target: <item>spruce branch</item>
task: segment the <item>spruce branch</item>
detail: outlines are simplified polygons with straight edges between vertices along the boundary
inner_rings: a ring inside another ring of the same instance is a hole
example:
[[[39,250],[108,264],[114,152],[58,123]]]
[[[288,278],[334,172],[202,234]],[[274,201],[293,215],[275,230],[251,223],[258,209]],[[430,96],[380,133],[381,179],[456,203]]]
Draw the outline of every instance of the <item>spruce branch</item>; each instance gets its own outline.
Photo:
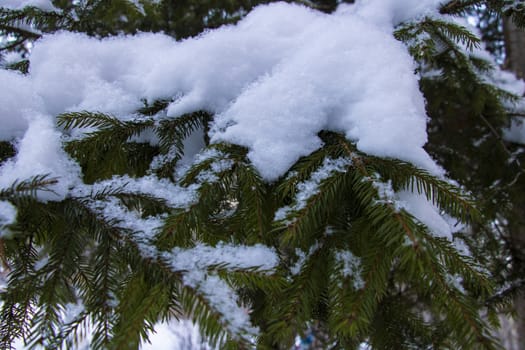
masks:
[[[15,201],[23,199],[28,197],[35,198],[38,191],[42,191],[53,192],[49,187],[57,183],[58,180],[55,178],[51,178],[47,175],[38,175],[26,180],[18,180],[13,183],[9,188],[0,189],[0,200],[6,200]]]

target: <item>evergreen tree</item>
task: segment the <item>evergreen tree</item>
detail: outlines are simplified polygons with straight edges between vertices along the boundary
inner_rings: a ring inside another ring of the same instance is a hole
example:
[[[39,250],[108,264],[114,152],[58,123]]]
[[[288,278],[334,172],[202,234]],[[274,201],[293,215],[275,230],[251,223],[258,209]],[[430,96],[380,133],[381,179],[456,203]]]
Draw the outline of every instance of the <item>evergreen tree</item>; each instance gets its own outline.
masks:
[[[185,96],[171,95],[152,101],[147,99],[125,118],[94,110],[59,111],[55,127],[63,133],[63,148],[82,170],[82,184],[74,184],[60,197],[61,179],[47,173],[21,179],[0,190],[0,257],[7,275],[0,318],[0,348],[11,348],[16,337],[33,346],[72,348],[88,332],[92,332],[91,348],[137,349],[159,321],[187,317],[195,320],[210,343],[225,348],[290,349],[297,334],[306,337],[312,330],[323,348],[354,349],[365,343],[376,349],[428,348],[498,349],[492,330],[497,324],[497,313],[509,290],[496,294],[496,286],[520,280],[503,265],[507,254],[497,234],[509,212],[501,203],[513,203],[512,193],[522,187],[520,148],[503,142],[501,130],[510,125],[508,105],[519,99],[488,79],[495,66],[471,52],[481,41],[465,27],[434,15],[398,24],[391,35],[406,45],[416,64],[430,119],[428,149],[453,178],[475,194],[476,199],[458,186],[429,171],[404,160],[363,152],[354,141],[336,130],[319,130],[320,147],[298,160],[284,173],[269,181],[254,162],[248,147],[207,137],[219,118],[209,109],[188,111],[172,118],[169,105]],[[31,76],[31,56],[26,45],[45,34],[65,30],[101,37],[144,31],[163,31],[179,40],[224,23],[234,23],[261,1],[58,1],[53,12],[35,7],[0,11],[0,30],[10,39],[4,50],[23,51],[23,59],[8,66]],[[419,196],[464,226],[453,240],[439,236],[437,230],[400,203],[399,192]],[[440,5],[441,14],[462,15],[481,3],[497,12],[510,11],[518,24],[523,24],[521,8],[509,7],[505,1],[453,1]],[[12,164],[22,151],[21,141],[11,139],[0,142],[0,164]],[[188,139],[202,137],[202,148],[188,167]],[[336,1],[300,1],[328,13],[336,8]],[[468,241],[472,254],[459,250],[463,241]],[[83,306],[70,318],[71,305]]]
[[[520,125],[523,117],[523,105],[506,104],[501,106],[499,99],[486,98],[492,94],[482,93],[483,88],[473,86],[472,82],[464,84],[468,79],[462,72],[453,72],[456,85],[453,92],[445,88],[448,84],[433,86],[433,82],[422,83],[429,105],[428,111],[431,117],[429,132],[430,141],[427,149],[445,166],[452,178],[456,179],[472,192],[481,204],[486,219],[483,224],[472,227],[470,234],[466,236],[472,248],[491,270],[500,291],[490,300],[496,302],[518,300],[507,305],[507,309],[511,314],[518,310],[517,323],[523,324],[519,309],[524,290],[523,275],[524,270],[523,227],[523,203],[521,194],[524,190],[523,173],[523,141],[508,136],[508,126]],[[480,16],[479,27],[486,47],[506,69],[510,69],[519,78],[523,78],[518,67],[521,58],[518,53],[522,45],[509,39],[509,35],[504,35],[504,21],[506,28],[512,27],[516,35],[523,35],[523,1],[476,1],[455,7],[459,11],[469,11]],[[513,58],[508,53],[515,50]],[[442,106],[446,99],[447,107]],[[518,332],[520,339],[523,332]]]

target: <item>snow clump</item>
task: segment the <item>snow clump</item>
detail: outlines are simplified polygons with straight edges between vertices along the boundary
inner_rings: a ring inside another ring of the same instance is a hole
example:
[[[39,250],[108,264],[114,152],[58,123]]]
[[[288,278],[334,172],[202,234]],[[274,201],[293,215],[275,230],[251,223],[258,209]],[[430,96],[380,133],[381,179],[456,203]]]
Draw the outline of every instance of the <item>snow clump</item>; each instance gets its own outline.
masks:
[[[51,0],[0,0],[0,6],[9,9],[16,10],[20,10],[26,7],[35,7],[40,9],[44,11],[57,11],[53,4]]]
[[[2,71],[0,78],[3,83],[0,121],[6,126],[0,133],[1,140],[12,139],[35,131],[29,124],[42,122],[30,115],[45,115],[51,122],[58,113],[86,110],[108,113],[124,119],[141,107],[144,100],[170,99],[167,117],[176,117],[189,112],[205,110],[215,115],[210,134],[212,142],[231,142],[249,148],[248,157],[266,181],[273,181],[285,173],[293,163],[321,146],[317,133],[323,129],[344,133],[360,150],[373,155],[400,158],[439,175],[442,171],[422,148],[427,141],[425,105],[414,70],[415,66],[405,46],[392,36],[395,24],[429,14],[437,14],[438,0],[415,1],[373,0],[340,7],[334,14],[329,15],[296,5],[277,3],[258,7],[236,25],[225,26],[181,42],[162,34],[143,34],[99,39],[76,33],[62,32],[46,36],[36,43],[30,57],[31,71],[27,76]],[[49,152],[44,156],[54,158],[53,164],[67,163],[58,150],[54,156]],[[47,166],[54,176],[65,175],[57,168]],[[21,147],[17,162],[26,157]],[[37,166],[32,173],[40,172],[43,167]],[[28,175],[30,170],[18,175]]]

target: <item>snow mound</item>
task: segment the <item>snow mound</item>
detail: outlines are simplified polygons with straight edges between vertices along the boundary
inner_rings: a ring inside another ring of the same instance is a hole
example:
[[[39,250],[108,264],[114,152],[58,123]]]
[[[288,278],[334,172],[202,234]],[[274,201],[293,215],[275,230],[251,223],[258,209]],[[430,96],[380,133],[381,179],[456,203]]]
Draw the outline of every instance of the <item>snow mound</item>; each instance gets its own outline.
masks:
[[[393,27],[399,22],[436,12],[438,0],[415,1],[374,0],[343,6],[331,16],[301,6],[279,3],[258,7],[235,26],[226,26],[180,42],[162,34],[143,34],[105,39],[90,38],[84,35],[64,32],[46,36],[36,43],[30,58],[32,71],[26,76],[5,72],[0,73],[1,87],[0,122],[8,127],[0,130],[0,139],[7,140],[33,132],[34,114],[52,116],[68,111],[88,110],[109,113],[124,119],[143,105],[142,100],[171,99],[167,114],[171,118],[196,110],[207,110],[215,115],[210,134],[212,142],[228,142],[246,146],[249,150],[248,156],[263,177],[268,181],[273,181],[285,173],[294,162],[320,147],[319,131],[325,129],[344,133],[361,151],[378,156],[400,158],[441,176],[442,171],[422,148],[427,139],[425,105],[414,70],[415,66],[405,47],[392,36]],[[40,164],[51,163],[41,157],[55,157],[50,151],[39,155]],[[53,166],[38,166],[33,171],[49,170],[55,176]],[[24,158],[25,148],[20,147],[19,160]],[[30,170],[18,174],[28,175]]]
[[[53,5],[51,0],[0,0],[0,7],[17,10],[23,9],[25,7],[36,7],[42,10],[47,11],[54,11],[58,10]]]

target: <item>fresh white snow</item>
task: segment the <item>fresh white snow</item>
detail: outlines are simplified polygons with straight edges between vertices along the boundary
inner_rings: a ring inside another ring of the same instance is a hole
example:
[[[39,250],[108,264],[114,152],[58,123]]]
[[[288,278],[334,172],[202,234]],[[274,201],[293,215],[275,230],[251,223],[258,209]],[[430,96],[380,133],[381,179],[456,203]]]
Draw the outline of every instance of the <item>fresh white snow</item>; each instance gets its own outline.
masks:
[[[37,175],[44,175],[49,174],[51,177],[59,179],[58,183],[49,188],[53,191],[39,191],[39,198],[43,200],[55,200],[64,198],[71,187],[79,182],[80,168],[77,163],[70,159],[62,148],[60,132],[55,128],[54,124],[50,118],[35,111],[25,114],[27,117],[28,127],[23,136],[17,144],[18,153],[16,158],[7,160],[0,168],[0,188],[5,188],[10,186],[15,180],[24,180]],[[0,118],[7,116],[11,116],[8,114],[2,114]]]
[[[0,238],[9,233],[7,232],[9,231],[2,229],[6,226],[11,224],[15,222],[17,212],[15,207],[10,203],[6,201],[0,201]],[[0,272],[1,274],[1,269]]]
[[[276,252],[272,249],[262,245],[246,246],[221,243],[215,247],[199,244],[190,249],[175,248],[171,251],[163,254],[163,259],[173,270],[184,274],[183,281],[189,287],[197,289],[206,297],[213,307],[221,313],[222,321],[233,334],[243,334],[248,341],[258,334],[258,329],[252,326],[249,317],[250,306],[240,306],[236,293],[225,281],[209,270],[219,266],[223,269],[231,270],[252,268],[264,271],[274,269],[279,261]]]
[[[414,64],[405,47],[392,36],[393,27],[397,22],[435,11],[436,1],[379,1],[375,0],[344,6],[333,15],[322,14],[301,6],[279,3],[258,7],[236,26],[225,26],[197,37],[178,42],[162,34],[144,34],[100,39],[64,32],[46,36],[35,44],[30,57],[31,71],[28,76],[2,72],[2,94],[9,103],[2,105],[1,122],[10,126],[0,134],[3,140],[26,134],[33,114],[46,115],[50,120],[61,112],[85,110],[105,112],[124,118],[143,105],[140,99],[174,99],[168,109],[168,116],[175,117],[184,113],[204,109],[216,114],[211,133],[212,142],[228,141],[248,147],[250,159],[264,178],[270,182],[279,177],[300,157],[308,154],[322,145],[316,133],[322,129],[339,131],[355,142],[360,150],[374,155],[402,158],[439,175],[443,173],[422,148],[426,141],[426,118],[423,98],[418,88],[418,78],[414,73]]]
[[[361,259],[355,256],[351,251],[347,250],[340,250],[335,252],[335,258],[338,263],[342,264],[342,273],[344,277],[351,277],[353,281],[353,287],[357,290],[361,289],[365,287],[365,283],[361,276],[362,270],[361,263]]]
[[[309,179],[298,184],[297,185],[297,192],[295,196],[294,205],[281,208],[276,212],[274,220],[278,221],[286,219],[291,213],[302,210],[306,205],[308,200],[313,196],[319,192],[319,185],[325,180],[335,173],[340,173],[345,172],[352,163],[351,159],[345,158],[341,158],[337,159],[324,159],[322,166],[312,173]]]
[[[444,237],[452,241],[452,236],[453,230],[451,225],[442,214],[436,206],[429,202],[424,194],[419,194],[407,191],[402,191],[396,194],[396,199],[399,206],[411,214],[422,223],[428,227],[433,234],[439,237]]]
[[[57,10],[53,5],[51,0],[0,0],[0,7],[2,7],[10,9],[19,10],[29,6],[38,8],[45,11],[55,11]]]

